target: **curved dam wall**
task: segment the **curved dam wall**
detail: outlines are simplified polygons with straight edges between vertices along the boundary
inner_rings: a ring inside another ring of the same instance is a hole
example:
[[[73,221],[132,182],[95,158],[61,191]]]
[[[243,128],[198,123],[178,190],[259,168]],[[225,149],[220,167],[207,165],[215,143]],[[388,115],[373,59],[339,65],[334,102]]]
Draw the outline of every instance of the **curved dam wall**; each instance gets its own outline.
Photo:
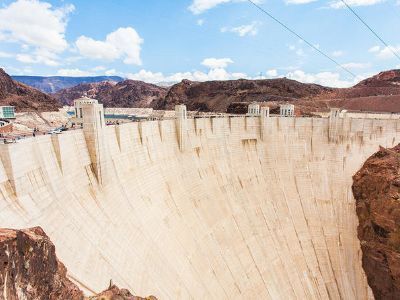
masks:
[[[400,142],[400,121],[339,118],[246,118],[189,119],[182,125],[173,120],[133,123],[98,130],[95,137],[98,142],[95,147],[83,130],[70,131],[60,135],[38,137],[15,144],[0,146],[0,227],[20,228],[41,225],[55,244],[58,256],[67,266],[70,277],[88,291],[98,292],[107,287],[110,281],[141,295],[153,294],[162,299],[364,299],[373,298],[361,265],[361,252],[356,230],[358,223],[351,187],[352,176],[379,145],[390,147]]]

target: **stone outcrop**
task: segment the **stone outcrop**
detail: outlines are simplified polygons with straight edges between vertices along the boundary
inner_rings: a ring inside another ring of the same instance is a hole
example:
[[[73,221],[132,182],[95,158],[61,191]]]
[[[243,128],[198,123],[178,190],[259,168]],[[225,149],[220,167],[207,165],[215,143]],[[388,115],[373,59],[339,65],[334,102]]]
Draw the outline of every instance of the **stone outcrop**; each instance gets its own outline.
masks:
[[[174,105],[181,103],[186,104],[189,110],[228,112],[243,111],[238,103],[264,102],[273,107],[286,102],[292,102],[302,114],[308,114],[314,111],[327,110],[331,107],[338,107],[351,110],[390,112],[400,112],[400,70],[391,70],[379,74],[363,81],[353,87],[347,88],[331,88],[313,84],[302,83],[285,78],[258,80],[244,80],[197,82],[185,80],[171,87],[166,96],[154,101],[151,106],[157,109],[173,109]]]
[[[57,110],[60,106],[56,99],[37,90],[33,88],[13,80],[4,70],[0,68],[0,105],[10,105],[15,106],[17,111],[53,111]]]
[[[90,297],[85,300],[157,300],[157,298],[153,296],[145,297],[147,298],[138,297],[133,295],[126,289],[119,289],[117,286],[113,285],[108,289],[97,295],[92,297]]]
[[[195,81],[184,80],[170,88],[165,98],[153,102],[152,106],[156,109],[173,109],[174,105],[179,103],[186,104],[189,110],[209,111],[226,112],[230,104],[234,102],[249,102],[256,101],[260,102],[271,101],[295,101],[302,98],[315,96],[333,89],[314,84],[306,84],[284,78],[279,79],[259,80],[248,80],[242,79],[238,80],[224,81],[194,82]]]
[[[145,298],[134,296],[126,289],[120,289],[114,285],[105,291],[95,296],[89,297],[85,297],[82,291],[72,282],[67,278],[67,270],[63,264],[57,259],[55,252],[55,247],[43,230],[39,227],[22,230],[0,229],[0,300],[23,300],[27,299],[48,300],[143,300],[158,300],[153,296]]]
[[[361,242],[363,257],[362,263],[370,285],[374,293],[376,299],[400,299],[400,144],[392,149],[382,148],[367,160],[359,172],[354,176],[353,193],[356,200],[357,215],[359,219],[358,236]]]
[[[107,107],[137,107],[142,108],[147,107],[151,107],[151,104],[154,100],[163,99],[167,93],[168,88],[161,87],[140,81],[126,80],[121,82],[105,81],[105,82],[81,84],[71,88],[63,89],[52,95],[63,104],[72,104],[73,100],[85,95],[91,98],[97,99]]]
[[[65,267],[57,258],[55,252],[55,247],[48,237],[40,227],[36,227],[31,229],[21,230],[0,229],[0,299],[7,299],[67,299],[76,300],[83,299],[83,294],[66,276],[67,271]]]

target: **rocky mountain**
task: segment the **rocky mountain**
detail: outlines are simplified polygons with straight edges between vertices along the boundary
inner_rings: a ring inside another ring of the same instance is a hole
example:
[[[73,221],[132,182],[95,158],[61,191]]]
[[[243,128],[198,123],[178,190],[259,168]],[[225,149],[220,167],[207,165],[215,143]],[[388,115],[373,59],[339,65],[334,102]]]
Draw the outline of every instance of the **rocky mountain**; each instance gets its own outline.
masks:
[[[6,295],[4,299],[47,299],[51,300],[60,299],[83,299],[83,294],[66,276],[67,271],[65,267],[57,258],[55,254],[55,247],[41,228],[38,227],[25,230],[20,230],[0,229],[0,274],[0,285],[2,293]]]
[[[68,88],[84,83],[92,83],[106,81],[112,81],[119,82],[125,80],[118,76],[105,76],[83,77],[78,77],[56,76],[43,77],[41,76],[12,76],[13,79],[17,81],[25,84],[40,90],[46,93],[53,93],[57,92],[62,89]]]
[[[61,90],[52,95],[63,104],[72,104],[73,100],[85,95],[92,98],[96,98],[103,103],[105,107],[150,107],[153,101],[164,98],[168,90],[169,89],[140,81],[126,80],[118,83],[106,81],[105,82],[85,84],[81,84],[71,88]]]
[[[0,68],[0,105],[11,105],[15,106],[17,111],[52,111],[57,110],[60,105],[54,98],[24,84],[17,82],[10,77],[4,70]]]
[[[151,105],[155,108],[160,109],[173,109],[174,105],[178,103],[182,103],[187,105],[189,110],[209,111],[226,112],[231,103],[240,102],[250,102],[255,101],[259,102],[270,101],[291,101],[302,98],[314,96],[331,91],[333,89],[314,84],[306,84],[284,78],[280,79],[258,80],[248,80],[242,79],[238,80],[224,81],[195,82],[187,80],[183,80],[182,82],[171,87],[164,99],[157,100]]]
[[[400,70],[396,68],[396,70],[385,71],[378,74],[362,81],[355,86],[356,87],[393,87],[395,88],[400,87]]]
[[[354,182],[352,187],[354,196],[356,200],[356,209],[359,221],[358,234],[361,243],[361,247],[363,254],[362,264],[368,279],[368,282],[374,293],[375,299],[400,299],[400,144],[392,149],[382,148],[367,160],[361,169],[353,178]]]
[[[183,103],[187,105],[189,110],[227,112],[243,112],[251,101],[266,102],[273,107],[285,102],[295,103],[300,112],[304,114],[317,110],[326,110],[332,107],[337,107],[350,110],[393,112],[400,112],[400,69],[384,72],[363,81],[351,88],[331,88],[313,84],[306,84],[284,78],[278,79],[256,80],[245,80],[198,82],[185,80],[171,87],[164,99],[160,98],[152,103],[152,107],[159,109],[172,109],[176,103]]]
[[[183,103],[187,105],[189,110],[241,113],[245,112],[248,104],[254,101],[265,102],[274,109],[284,102],[294,103],[299,114],[306,115],[317,110],[327,110],[331,107],[337,107],[350,110],[363,111],[400,112],[400,70],[393,70],[384,72],[362,81],[358,84],[350,88],[330,88],[319,85],[302,83],[285,78],[261,80],[244,80],[197,82],[185,80],[170,87],[163,87],[139,81],[127,80],[118,82],[109,80],[100,82],[82,83],[72,87],[60,90],[52,95],[62,104],[72,104],[73,100],[83,95],[98,99],[107,107],[151,107],[157,109],[173,109],[176,104]],[[89,80],[96,80],[94,77]],[[28,105],[24,109],[29,109]]]
[[[350,88],[335,89],[329,93],[320,95],[313,100],[320,101],[329,101],[329,106],[334,107],[339,107],[351,110],[376,111],[383,112],[393,112],[400,113],[400,70],[390,70],[378,74],[362,81],[356,85]]]
[[[85,297],[82,291],[71,281],[67,278],[67,269],[58,259],[55,252],[55,247],[43,230],[39,227],[21,230],[0,229],[0,288],[1,292],[0,299],[37,299],[58,300],[62,299],[77,300],[118,300],[158,300],[153,296],[145,298],[133,296],[127,289],[120,289],[112,284],[106,291],[91,297]]]

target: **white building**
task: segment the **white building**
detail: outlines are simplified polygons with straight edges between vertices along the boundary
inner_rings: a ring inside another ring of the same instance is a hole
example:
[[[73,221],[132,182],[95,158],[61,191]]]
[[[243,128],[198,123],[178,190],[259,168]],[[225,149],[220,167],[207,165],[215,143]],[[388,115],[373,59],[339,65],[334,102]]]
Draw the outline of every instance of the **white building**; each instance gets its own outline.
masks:
[[[260,105],[258,103],[254,102],[252,103],[248,106],[248,111],[247,116],[260,116]]]
[[[102,126],[105,126],[104,114],[104,110],[103,105],[98,103],[98,100],[85,97],[84,97],[74,100],[74,109],[75,117],[71,118],[71,123],[81,125],[83,125],[84,121],[83,119],[84,115],[84,111],[86,110],[86,114],[90,114],[92,119],[94,118],[98,118],[99,120],[98,124]]]
[[[295,106],[291,104],[284,104],[280,105],[280,116],[283,117],[294,117],[294,114]]]

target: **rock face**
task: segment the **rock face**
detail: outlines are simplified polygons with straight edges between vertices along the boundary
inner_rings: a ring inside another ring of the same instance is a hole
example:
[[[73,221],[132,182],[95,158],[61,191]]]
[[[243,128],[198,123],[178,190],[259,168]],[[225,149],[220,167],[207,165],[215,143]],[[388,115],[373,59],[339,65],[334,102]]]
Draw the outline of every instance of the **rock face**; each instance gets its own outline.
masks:
[[[154,100],[163,99],[167,93],[167,88],[157,86],[140,81],[126,80],[118,83],[109,81],[107,82],[83,84],[67,89],[60,90],[58,93],[54,94],[54,97],[64,104],[72,104],[73,100],[84,95],[97,99],[103,103],[105,107],[137,107],[142,108],[147,107],[151,107],[151,104]]]
[[[400,69],[394,69],[396,70],[392,70],[381,72],[376,75],[366,79],[357,84],[355,87],[400,87]]]
[[[157,300],[157,298],[153,296],[150,296],[145,298],[134,296],[126,289],[119,289],[117,286],[113,285],[108,289],[97,295],[93,297],[90,297],[86,300]]]
[[[185,80],[171,87],[165,98],[154,101],[152,107],[158,109],[172,109],[176,103],[183,103],[187,105],[189,110],[228,112],[244,111],[238,103],[264,102],[275,107],[284,102],[290,102],[296,105],[297,110],[304,114],[320,110],[327,110],[331,107],[337,107],[352,110],[392,112],[400,112],[400,70],[391,70],[379,74],[363,81],[353,87],[347,88],[330,88],[312,84],[306,84],[284,78],[278,79],[256,80],[246,80],[195,82]]]
[[[302,98],[315,96],[325,92],[331,91],[332,89],[313,84],[305,84],[284,78],[282,79],[258,80],[246,80],[242,79],[238,80],[224,81],[195,82],[187,80],[183,80],[182,82],[171,87],[165,98],[153,102],[152,107],[158,109],[173,109],[175,104],[181,103],[186,104],[189,110],[209,111],[226,112],[230,104],[234,102],[249,102],[256,101],[260,102],[269,101],[293,101]]]
[[[113,81],[104,81],[97,83],[85,83],[69,88],[63,89],[53,95],[59,102],[65,105],[73,105],[73,100],[81,97],[85,95],[91,98],[95,98],[99,100],[98,97],[101,94],[107,94],[109,90],[110,90],[118,83]]]
[[[52,111],[57,110],[60,106],[54,98],[47,95],[33,88],[27,86],[21,83],[14,81],[4,70],[0,68],[0,105],[11,105],[15,106],[17,111]]]
[[[39,76],[12,76],[13,79],[17,81],[25,84],[46,93],[53,93],[57,92],[62,89],[73,87],[80,84],[87,83],[93,83],[106,81],[110,81],[119,82],[125,80],[118,76],[104,76],[82,77],[54,76],[45,77]]]
[[[361,170],[354,176],[353,193],[356,200],[357,214],[359,219],[358,236],[361,242],[361,246],[363,253],[363,267],[368,278],[368,282],[372,289],[376,299],[400,299],[400,144],[392,149],[386,149],[382,148],[365,162]]]
[[[119,81],[123,78],[111,77],[106,81],[98,82],[102,77],[91,77],[79,78],[61,77],[41,78],[42,81],[28,77],[19,79],[44,89],[41,84],[46,85],[46,91],[58,91],[51,95],[58,100],[59,104],[54,103],[47,105],[52,101],[50,97],[41,94],[42,100],[38,94],[25,92],[26,97],[16,100],[15,95],[21,95],[21,91],[29,88],[23,84],[18,93],[15,88],[6,98],[17,103],[18,110],[50,110],[58,105],[71,104],[73,100],[83,95],[99,99],[107,107],[132,107],[162,109],[173,109],[176,104],[183,103],[187,105],[189,110],[200,111],[232,112],[243,111],[243,107],[236,103],[266,102],[274,108],[285,102],[294,103],[301,114],[307,114],[314,111],[327,110],[331,107],[337,107],[350,110],[365,111],[400,112],[400,70],[389,70],[364,80],[353,87],[347,88],[331,88],[313,84],[306,84],[285,78],[261,80],[244,80],[197,82],[186,80],[176,84],[169,88],[132,80]],[[58,90],[64,83],[68,88]],[[6,81],[8,82],[12,79],[8,77]],[[79,85],[71,87],[75,83]]]
[[[0,229],[0,290],[4,299],[73,299],[83,299],[83,294],[66,276],[66,268],[57,258],[55,252],[55,247],[44,232],[40,227],[24,230],[18,230]]]
[[[57,259],[55,252],[55,247],[43,230],[39,227],[23,230],[0,229],[0,299],[9,300],[23,300],[27,299],[48,300],[90,300],[158,300],[153,296],[145,298],[133,296],[127,289],[120,289],[114,285],[107,290],[95,296],[91,297],[85,298],[82,291],[72,282],[67,277],[67,270],[63,264]]]

